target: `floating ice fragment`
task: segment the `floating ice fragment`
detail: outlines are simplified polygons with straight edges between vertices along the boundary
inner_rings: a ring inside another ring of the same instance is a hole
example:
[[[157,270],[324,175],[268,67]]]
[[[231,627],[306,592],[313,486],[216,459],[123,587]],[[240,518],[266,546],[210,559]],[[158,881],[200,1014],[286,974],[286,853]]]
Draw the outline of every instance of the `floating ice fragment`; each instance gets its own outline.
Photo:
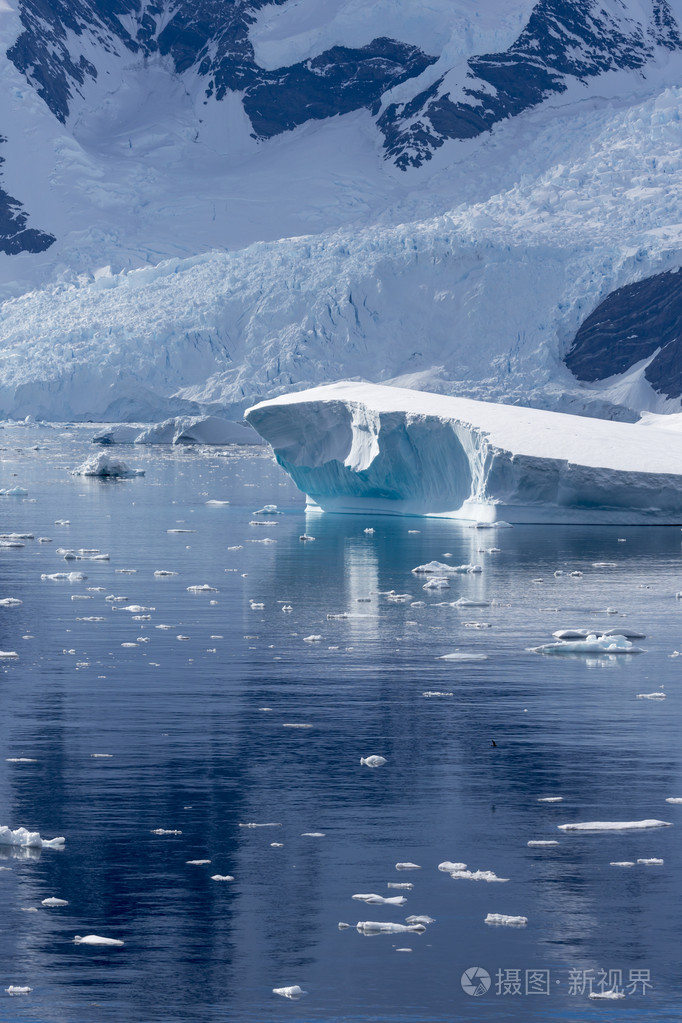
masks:
[[[312,837],[317,838],[326,837],[326,833],[316,832],[307,832],[301,834],[301,837]]]
[[[612,990],[610,991],[599,992],[591,991],[588,997],[592,1000],[617,1000],[624,999],[625,995],[623,991]]]
[[[398,896],[386,898],[373,893],[365,894],[353,894],[352,899],[374,905],[385,905],[402,906],[408,901],[404,896]]]
[[[375,529],[371,527],[367,527],[362,531],[367,535],[372,535],[375,533]]]
[[[312,634],[303,638],[303,642],[312,643],[317,642],[322,640],[322,635]]]
[[[313,727],[310,723],[286,723],[286,722],[282,724],[282,727],[298,729],[309,729]]]
[[[379,767],[387,763],[386,758],[378,755],[371,755],[365,758],[361,757],[360,760],[360,764],[373,768]]]
[[[552,655],[573,654],[637,654],[645,652],[640,648],[635,646],[622,635],[599,635],[591,633],[585,639],[572,641],[562,641],[533,648],[529,648],[529,652]]]
[[[495,926],[506,926],[521,927],[526,926],[528,922],[528,918],[523,916],[515,916],[493,913],[488,913],[484,921],[487,924]]]
[[[660,700],[666,699],[666,694],[661,691],[657,691],[650,693],[645,693],[637,694],[636,697],[637,699]]]
[[[33,989],[31,987],[27,986],[10,985],[10,986],[4,990],[11,996],[22,995],[31,993]]]
[[[439,562],[435,560],[418,566],[412,569],[412,574],[427,574],[439,576],[443,576],[459,574],[476,574],[482,571],[481,567],[473,564],[463,564],[457,566]]]
[[[211,863],[211,859],[198,859],[186,861],[186,864],[191,865],[206,865]]]
[[[417,925],[415,924],[427,925],[435,922],[435,919],[429,916],[425,915],[411,915],[406,918],[406,923],[409,925]]]
[[[61,907],[66,906],[69,904],[67,900],[65,900],[53,897],[50,897],[43,900],[41,904],[47,907]]]
[[[420,865],[408,861],[406,862],[399,862],[395,864],[395,869],[400,871],[401,870],[406,870],[421,869]]]
[[[452,871],[449,875],[454,879],[467,879],[476,881],[497,882],[503,883],[510,879],[498,877],[493,871],[487,870],[482,870],[472,871],[463,869]]]
[[[187,591],[192,593],[215,592],[219,592],[218,589],[207,584],[203,584],[201,585],[195,585],[187,587]]]
[[[57,581],[78,582],[83,581],[88,578],[86,575],[76,572],[71,572],[67,573],[59,572],[60,573],[41,574],[41,580]]]
[[[158,828],[154,829],[149,832],[156,835],[181,835],[183,831],[179,830]]]
[[[356,928],[358,932],[366,935],[385,934],[404,933],[408,932],[423,933],[426,931],[426,927],[422,924],[411,925],[387,922],[365,921],[356,923]]]
[[[682,797],[667,797],[665,801],[668,803],[673,804],[682,804]]]
[[[437,870],[445,872],[460,871],[466,870],[467,864],[463,863],[447,861],[443,861],[443,862],[439,864]]]
[[[7,826],[0,826],[0,846],[13,846],[25,848],[45,848],[60,849],[64,847],[65,843],[65,837],[58,837],[50,840],[42,839],[38,832],[30,832],[25,828],[21,827],[13,831]]]
[[[447,697],[451,697],[454,695],[452,692],[438,691],[426,691],[421,694],[425,698]]]
[[[6,758],[6,762],[17,763],[37,763],[38,761],[33,758],[17,757],[15,758]]]
[[[609,865],[617,867],[634,867],[635,865],[634,861],[611,861]]]
[[[107,946],[116,947],[124,945],[124,941],[92,934],[84,936],[76,935],[74,938],[74,944],[84,944],[94,946]]]
[[[92,456],[75,469],[72,474],[91,477],[110,478],[129,478],[143,476],[145,471],[132,469],[123,461],[109,457],[106,453],[102,452]]]
[[[531,840],[527,842],[527,847],[552,847],[559,846],[560,842],[553,840]]]
[[[292,985],[274,989],[272,989],[275,994],[289,999],[296,1000],[307,994],[308,992],[304,990],[298,985]]]
[[[230,500],[222,500],[212,499],[205,502],[206,506],[224,506],[230,504]],[[258,514],[255,511],[254,514]]]
[[[475,600],[465,597],[461,597],[454,601],[449,605],[456,608],[463,608],[465,609],[477,607],[489,607],[492,602],[485,600]]]
[[[165,577],[176,576],[178,573],[174,571],[164,570],[157,570],[153,573],[155,577]]]
[[[156,607],[150,607],[134,604],[130,604],[124,607],[118,608],[116,610],[126,611],[134,614],[138,614],[142,612],[156,611]],[[116,598],[117,601],[123,600],[127,600],[127,598]],[[108,600],[111,598],[105,598]],[[110,602],[114,602],[112,599]]]
[[[54,524],[56,525],[63,526],[69,526],[71,521],[63,519],[58,519],[60,520],[55,520]]]
[[[304,542],[315,541],[316,539],[315,537],[304,533],[299,536],[299,540]]]
[[[28,495],[28,490],[19,486],[14,486],[16,487],[5,489],[0,489],[0,495],[6,496],[10,496],[23,497]]]
[[[23,603],[20,599],[16,598],[9,597],[0,599],[0,607],[14,607],[19,606]]]
[[[437,657],[436,659],[447,661],[459,662],[474,661],[483,661],[488,659],[486,654],[460,651],[456,651],[451,653]]]
[[[278,842],[272,842],[271,844],[270,842],[270,847],[275,848],[283,848],[285,844]]]
[[[425,590],[436,589],[448,589],[450,586],[447,577],[435,576],[430,578],[428,582],[424,584],[422,588]]]
[[[225,882],[234,881],[234,877],[230,875],[223,875],[217,874],[211,876],[211,880],[221,882]]]
[[[664,860],[660,858],[637,858],[637,864],[650,866],[653,865],[663,865]]]
[[[391,889],[402,890],[414,890],[414,884],[410,882],[387,882],[387,887]]]
[[[554,796],[552,797],[541,797],[537,799],[537,802],[542,803],[555,803],[563,801],[563,797],[559,796]]]
[[[631,830],[641,830],[668,826],[672,823],[654,819],[647,819],[638,821],[618,821],[612,822],[598,821],[579,823],[571,823],[556,826],[561,830],[567,832],[580,831],[590,831],[597,832]]]
[[[595,562],[591,564],[593,568],[617,568],[617,562],[604,561],[599,562]]]
[[[0,548],[7,549],[20,549],[25,547],[25,544],[19,541],[1,540],[0,538]]]
[[[108,759],[113,757],[113,755],[112,754],[104,753],[95,753],[91,754],[92,759],[93,758],[100,759]]]
[[[14,660],[18,659],[19,655],[16,651],[4,651],[0,650],[0,660]]]
[[[258,823],[250,822],[248,823],[239,823],[238,826],[244,828],[276,827],[282,826],[280,822],[276,822]]]
[[[177,534],[194,533],[197,531],[193,529],[183,528],[171,528],[166,530],[168,534]]]

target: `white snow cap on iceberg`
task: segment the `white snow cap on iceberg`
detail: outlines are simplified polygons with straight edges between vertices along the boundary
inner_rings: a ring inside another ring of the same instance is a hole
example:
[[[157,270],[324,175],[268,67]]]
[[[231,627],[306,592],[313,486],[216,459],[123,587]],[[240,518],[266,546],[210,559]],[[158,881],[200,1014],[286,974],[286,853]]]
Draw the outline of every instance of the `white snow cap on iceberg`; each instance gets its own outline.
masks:
[[[125,462],[111,457],[103,452],[89,458],[73,471],[73,475],[107,478],[130,478],[144,475],[143,471],[130,468]]]
[[[436,515],[484,522],[673,524],[682,522],[682,452],[677,445],[664,442],[666,435],[657,420],[631,424],[459,398],[381,385],[343,381],[263,401],[247,410],[246,418],[272,446],[278,461],[312,503],[327,511]]]

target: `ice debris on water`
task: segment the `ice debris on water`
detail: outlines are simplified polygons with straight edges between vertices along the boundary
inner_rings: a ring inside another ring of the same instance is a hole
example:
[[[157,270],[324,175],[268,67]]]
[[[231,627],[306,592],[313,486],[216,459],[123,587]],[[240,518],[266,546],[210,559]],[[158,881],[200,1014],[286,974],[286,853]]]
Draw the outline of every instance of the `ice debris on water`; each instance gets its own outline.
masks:
[[[67,573],[59,572],[57,573],[45,574],[41,574],[41,580],[76,582],[84,581],[88,576],[78,572],[71,572]]]
[[[460,574],[477,574],[483,572],[480,566],[473,564],[452,565],[432,560],[430,562],[417,566],[411,570],[413,574],[423,574],[439,576],[444,576]]]
[[[75,944],[82,944],[94,946],[101,946],[118,947],[124,945],[124,941],[92,934],[84,936],[76,935],[73,940]]]
[[[16,651],[0,651],[0,660],[14,660],[18,659],[19,655]]]
[[[194,585],[187,587],[187,591],[193,593],[215,592],[219,592],[217,588],[213,587],[208,584],[203,584],[199,585]]]
[[[554,847],[559,846],[560,842],[553,840],[530,840],[526,843],[528,847]]]
[[[634,867],[635,865],[634,861],[611,861],[609,865],[611,866],[628,868],[630,867]]]
[[[216,874],[211,876],[211,880],[219,882],[223,882],[234,881],[234,877],[230,875],[224,875]]]
[[[484,921],[486,924],[496,926],[503,926],[522,927],[526,926],[528,922],[528,918],[523,916],[516,916],[494,913],[488,913]]]
[[[410,882],[387,882],[387,888],[398,890],[414,890],[414,884]]]
[[[645,819],[637,821],[598,821],[558,825],[558,829],[566,832],[581,831],[605,832],[607,831],[640,830],[671,826],[671,822],[667,822],[654,819]]]
[[[542,803],[555,803],[563,801],[563,796],[551,796],[549,797],[541,797],[537,799],[537,802]]]
[[[454,662],[481,661],[487,660],[488,658],[486,654],[470,652],[456,651],[447,654],[439,656],[435,659]]]
[[[436,589],[449,589],[450,587],[447,577],[441,576],[433,576],[421,587],[425,590]]]
[[[442,872],[463,871],[467,869],[467,864],[458,862],[444,861],[439,864],[437,869]]]
[[[652,866],[653,865],[663,865],[664,859],[652,857],[654,858],[638,858],[636,862],[640,865]]]
[[[184,861],[189,865],[207,865],[211,863],[211,859],[197,859],[193,860]]]
[[[167,577],[176,576],[178,573],[174,571],[164,570],[157,570],[153,573],[155,577]]]
[[[368,904],[375,905],[386,905],[401,906],[405,904],[408,900],[403,896],[387,897],[383,897],[377,894],[371,893],[365,894],[354,894],[351,898],[357,901],[362,901]]]
[[[566,640],[537,647],[529,648],[529,652],[552,655],[575,654],[637,654],[645,652],[641,648],[637,647],[622,635],[607,635],[591,633],[584,639],[572,641]]]
[[[304,990],[298,985],[292,985],[278,988],[273,988],[273,993],[286,998],[296,1000],[307,994],[308,992]]]
[[[395,864],[395,869],[400,871],[401,870],[406,870],[421,869],[420,865],[408,861],[406,862],[399,862]]]
[[[39,832],[32,832],[23,827],[13,830],[7,826],[0,826],[0,846],[12,846],[26,848],[35,848],[40,849],[44,848],[59,849],[63,848],[65,844],[65,837],[58,837],[49,840],[41,838]]]
[[[90,457],[73,471],[74,475],[105,478],[130,478],[144,476],[144,471],[131,468],[123,461],[110,457],[103,452]]]
[[[636,695],[636,699],[658,700],[666,699],[666,694],[661,691],[656,691],[649,693],[641,693]]]
[[[50,907],[61,907],[66,906],[69,904],[67,900],[60,899],[55,897],[48,897],[50,898],[43,899],[41,903],[43,906]]]
[[[16,598],[9,597],[0,599],[0,607],[14,607],[19,606],[23,603],[20,599]]]
[[[682,804],[682,797],[667,797],[665,801],[668,803],[673,804]]]
[[[588,997],[592,1000],[620,1000],[625,998],[624,991],[612,990],[610,991],[599,992],[591,991]]]
[[[498,877],[493,871],[485,870],[470,871],[470,870],[454,870],[449,875],[454,879],[465,879],[477,881],[496,882],[504,883],[510,879]]]
[[[33,989],[31,987],[27,986],[10,985],[9,987],[5,989],[6,993],[11,996],[22,995],[31,993]]]
[[[358,932],[366,935],[385,934],[404,933],[408,932],[423,933],[427,930],[423,924],[415,924],[411,925],[388,922],[364,921],[360,921],[355,925]]]
[[[388,762],[383,756],[375,755],[370,755],[369,757],[360,757],[360,764],[372,768],[376,768],[382,766]]]
[[[435,922],[435,919],[427,915],[413,915],[406,917],[406,923],[409,925],[427,925]]]

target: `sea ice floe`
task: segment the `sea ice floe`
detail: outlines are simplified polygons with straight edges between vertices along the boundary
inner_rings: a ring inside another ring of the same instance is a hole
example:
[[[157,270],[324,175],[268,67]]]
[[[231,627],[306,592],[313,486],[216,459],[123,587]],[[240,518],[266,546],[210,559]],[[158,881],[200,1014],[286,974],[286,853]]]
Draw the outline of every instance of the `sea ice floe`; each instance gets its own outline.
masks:
[[[41,580],[58,581],[77,582],[84,581],[88,576],[78,572],[71,572],[67,573],[59,572],[57,573],[45,574],[41,574]]]
[[[460,651],[456,651],[437,657],[436,659],[447,661],[459,662],[474,661],[483,661],[488,659],[487,654]]]
[[[174,571],[164,570],[157,570],[153,573],[155,577],[165,577],[176,576],[178,573]]]
[[[453,565],[432,560],[430,562],[417,566],[411,570],[413,574],[423,574],[439,576],[444,576],[460,574],[476,574],[481,572],[482,568],[478,565],[472,564]]]
[[[18,485],[11,488],[6,488],[0,489],[0,495],[5,496],[19,497],[23,497],[28,496],[28,490]]]
[[[493,871],[487,870],[479,870],[475,871],[465,870],[454,870],[449,875],[454,879],[467,879],[476,881],[497,882],[506,882],[510,879],[498,877]]]
[[[5,989],[6,993],[11,996],[22,995],[31,993],[33,989],[31,987],[27,986],[10,985],[9,987]]]
[[[356,929],[361,933],[367,935],[404,933],[406,932],[423,933],[427,930],[423,924],[416,924],[412,925],[387,922],[365,921],[359,921],[356,925]]]
[[[213,587],[208,584],[203,584],[199,585],[195,585],[187,587],[188,592],[196,593],[213,592],[219,592],[217,588]]]
[[[105,478],[129,478],[143,476],[144,471],[131,468],[123,461],[109,457],[106,453],[102,452],[90,457],[73,471],[74,475]]]
[[[555,803],[563,801],[563,796],[552,796],[550,797],[539,797],[536,802],[543,803]]]
[[[668,803],[673,804],[682,804],[682,797],[667,797],[665,801]]]
[[[58,837],[49,840],[42,838],[38,832],[31,832],[23,827],[13,830],[6,826],[0,826],[0,846],[11,846],[42,849],[42,848],[61,849],[65,846],[65,837]]]
[[[19,606],[23,603],[20,599],[16,598],[9,597],[0,599],[0,607],[14,607]]]
[[[660,858],[637,858],[637,864],[650,866],[655,865],[663,865],[664,860]]]
[[[33,758],[19,757],[14,757],[10,758],[6,758],[6,762],[15,763],[38,763],[37,759]]]
[[[605,832],[607,831],[640,830],[671,826],[671,822],[667,822],[654,819],[645,819],[637,821],[598,821],[558,825],[558,829],[566,832],[581,831]]]
[[[528,918],[523,916],[516,916],[494,913],[488,913],[484,921],[487,924],[497,926],[506,926],[521,927],[526,926],[528,922]]]
[[[317,642],[322,640],[322,636],[317,634],[312,634],[303,638],[303,642],[312,643]]]
[[[613,991],[597,992],[591,991],[588,997],[592,1000],[617,1000],[624,999],[625,995],[623,991],[611,990]]]
[[[450,606],[456,608],[461,608],[465,609],[487,607],[491,606],[491,602],[486,600],[476,600],[464,597],[460,597],[456,601],[450,602]]]
[[[408,925],[428,925],[436,921],[428,915],[412,915],[405,918]]]
[[[449,589],[450,585],[447,577],[439,576],[434,576],[428,580],[428,582],[424,584],[422,588],[425,590],[429,590],[434,589],[434,590]]]
[[[130,604],[123,607],[115,608],[115,610],[125,611],[134,614],[138,614],[144,612],[156,611],[156,607],[148,607],[136,604]],[[129,598],[105,598],[111,602],[127,600]]]
[[[212,499],[205,502],[206,506],[225,506],[230,504],[230,500],[222,500]]]
[[[298,985],[292,985],[273,989],[273,993],[274,993],[282,997],[295,1000],[307,994],[308,992],[304,990]]]
[[[76,935],[73,940],[75,944],[84,944],[94,946],[103,946],[118,947],[124,945],[124,941],[92,934],[84,936]]]
[[[50,907],[61,907],[66,906],[69,904],[67,900],[60,899],[55,897],[48,897],[50,898],[43,899],[41,903],[43,906]]]
[[[552,655],[573,654],[637,654],[645,652],[640,648],[635,646],[622,635],[606,635],[591,633],[585,639],[572,641],[562,641],[533,648],[529,648],[529,652]]]
[[[410,882],[387,882],[387,888],[398,890],[414,890],[414,884]]]
[[[382,756],[376,755],[370,755],[369,757],[360,757],[360,764],[373,768],[379,767],[387,763],[387,759]]]
[[[464,871],[467,867],[466,863],[448,861],[439,862],[437,870],[449,873],[455,871]]]
[[[559,846],[560,842],[553,840],[531,840],[527,842],[527,847],[552,847]]]
[[[447,697],[451,697],[454,695],[453,692],[439,691],[424,691],[421,695],[426,698]]]
[[[158,828],[153,830],[149,833],[156,835],[181,835],[183,831],[175,829],[170,829]]]
[[[19,655],[16,651],[4,651],[0,650],[0,660],[14,660],[18,659]]]
[[[576,640],[585,639],[590,635],[594,634],[594,630],[584,629],[566,629],[556,631],[552,634],[555,639],[562,640]],[[607,637],[612,636],[622,636],[629,640],[641,639],[645,639],[646,635],[640,631],[635,630],[624,627],[620,627],[602,631],[598,635]]]
[[[406,870],[421,869],[420,865],[408,861],[406,862],[399,862],[395,864],[395,869],[400,871],[401,870]]]
[[[364,894],[361,893],[352,895],[352,899],[374,905],[382,905],[403,906],[408,900],[403,896],[388,897],[386,898],[374,893]]]
[[[234,881],[234,877],[230,875],[223,875],[217,874],[211,876],[211,880],[222,882]]]
[[[282,826],[280,822],[271,822],[261,823],[249,822],[247,823],[239,823],[238,826],[244,828],[276,827]]]
[[[635,865],[634,861],[611,861],[609,865],[617,867],[634,867]]]
[[[310,837],[317,838],[326,837],[326,833],[318,832],[307,832],[301,834],[301,837]]]
[[[211,863],[211,859],[198,859],[194,860],[184,861],[189,865],[207,865]]]
[[[655,692],[647,693],[641,693],[636,695],[636,699],[661,700],[666,699],[666,694],[660,690]]]

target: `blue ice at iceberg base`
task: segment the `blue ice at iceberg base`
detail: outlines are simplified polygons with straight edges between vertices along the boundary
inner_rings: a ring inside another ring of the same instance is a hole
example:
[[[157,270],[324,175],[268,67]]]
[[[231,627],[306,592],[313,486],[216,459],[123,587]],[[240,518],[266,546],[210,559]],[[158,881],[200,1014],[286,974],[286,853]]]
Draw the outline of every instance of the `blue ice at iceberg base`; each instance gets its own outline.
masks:
[[[246,420],[271,444],[277,459],[314,508],[335,512],[434,515],[487,523],[681,524],[682,520],[682,453],[674,435],[662,424],[647,422],[630,424],[458,398],[381,385],[343,381],[264,401],[246,411]]]

